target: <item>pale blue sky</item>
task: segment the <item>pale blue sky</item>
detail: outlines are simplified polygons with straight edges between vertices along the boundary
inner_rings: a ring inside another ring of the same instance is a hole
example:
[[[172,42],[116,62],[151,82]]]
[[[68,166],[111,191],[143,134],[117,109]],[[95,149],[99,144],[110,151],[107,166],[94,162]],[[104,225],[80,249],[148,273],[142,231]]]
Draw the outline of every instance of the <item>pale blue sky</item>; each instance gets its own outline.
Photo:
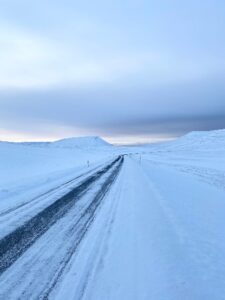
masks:
[[[176,0],[128,1],[103,1],[41,0],[37,1],[19,0],[0,0],[0,139],[51,139],[76,135],[101,135],[115,140],[139,140],[150,136],[160,138],[180,135],[191,130],[205,130],[225,127],[225,2],[216,0],[212,1],[180,1]]]

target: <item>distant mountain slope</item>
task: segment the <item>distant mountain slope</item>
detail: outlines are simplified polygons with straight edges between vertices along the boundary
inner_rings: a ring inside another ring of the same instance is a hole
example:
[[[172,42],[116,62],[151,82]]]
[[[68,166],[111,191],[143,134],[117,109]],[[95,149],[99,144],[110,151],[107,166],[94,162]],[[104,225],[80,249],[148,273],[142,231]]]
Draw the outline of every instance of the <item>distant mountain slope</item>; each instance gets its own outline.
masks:
[[[70,148],[75,148],[73,147],[82,148],[88,148],[103,147],[107,147],[111,146],[111,145],[101,138],[97,136],[89,136],[85,137],[80,137],[68,138],[64,139],[54,142],[51,143],[51,147]]]
[[[166,143],[161,144],[160,148],[161,147],[168,149],[175,150],[205,150],[220,149],[224,149],[225,152],[225,129],[220,129],[222,130],[205,131],[201,131],[191,132],[173,141]]]

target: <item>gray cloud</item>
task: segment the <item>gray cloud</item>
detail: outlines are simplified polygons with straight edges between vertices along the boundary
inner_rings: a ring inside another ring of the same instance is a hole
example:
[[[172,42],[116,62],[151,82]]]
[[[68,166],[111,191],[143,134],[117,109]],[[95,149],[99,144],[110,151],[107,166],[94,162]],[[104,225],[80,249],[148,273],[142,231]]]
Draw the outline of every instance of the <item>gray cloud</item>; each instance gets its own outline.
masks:
[[[58,127],[66,127],[89,134],[101,134],[107,136],[141,134],[156,134],[179,135],[194,130],[204,130],[217,129],[225,127],[225,100],[224,102],[225,91],[224,87],[220,81],[210,79],[209,81],[191,84],[187,86],[170,86],[163,89],[158,89],[130,87],[118,88],[109,86],[84,89],[66,89],[19,91],[15,93],[7,91],[1,92],[0,113],[0,125],[11,130],[18,130],[22,132],[33,132],[41,134],[57,134]]]
[[[0,15],[0,139],[2,130],[13,137],[14,133],[38,137],[58,137],[83,134],[99,134],[110,136],[154,134],[163,135],[179,135],[192,130],[207,130],[225,127],[224,121],[225,111],[225,44],[223,24],[225,13],[225,5],[223,1],[207,2],[203,5],[193,0],[186,2],[174,1],[168,5],[168,1],[118,1],[110,2],[99,0],[95,1],[75,2],[71,0],[60,1],[56,0],[34,2],[26,0],[9,0],[2,3]]]

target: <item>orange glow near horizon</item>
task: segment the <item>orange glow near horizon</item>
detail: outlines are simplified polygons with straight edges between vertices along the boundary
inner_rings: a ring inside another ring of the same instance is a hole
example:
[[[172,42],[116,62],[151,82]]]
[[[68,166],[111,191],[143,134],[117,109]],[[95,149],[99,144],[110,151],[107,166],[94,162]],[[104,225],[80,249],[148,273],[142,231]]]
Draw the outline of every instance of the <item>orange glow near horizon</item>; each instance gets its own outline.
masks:
[[[31,134],[23,133],[15,131],[6,130],[0,129],[0,139],[1,141],[16,142],[28,142],[49,141],[53,141],[59,139],[57,136],[44,136],[40,135],[35,136]]]

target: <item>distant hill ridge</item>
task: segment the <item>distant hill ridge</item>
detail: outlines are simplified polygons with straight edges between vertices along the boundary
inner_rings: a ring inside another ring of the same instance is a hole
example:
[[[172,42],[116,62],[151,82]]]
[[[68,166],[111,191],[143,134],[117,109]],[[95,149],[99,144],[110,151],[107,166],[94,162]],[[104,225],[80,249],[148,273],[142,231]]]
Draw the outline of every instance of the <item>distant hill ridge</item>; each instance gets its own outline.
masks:
[[[194,131],[187,134],[173,141],[165,143],[162,146],[168,149],[186,150],[199,150],[218,149],[225,148],[225,129],[219,129],[221,130],[203,131]]]
[[[112,146],[100,137],[96,136],[86,136],[84,137],[80,137],[68,138],[56,141],[51,143],[51,146],[56,147],[69,148],[78,147],[82,148],[91,147],[110,146]]]

